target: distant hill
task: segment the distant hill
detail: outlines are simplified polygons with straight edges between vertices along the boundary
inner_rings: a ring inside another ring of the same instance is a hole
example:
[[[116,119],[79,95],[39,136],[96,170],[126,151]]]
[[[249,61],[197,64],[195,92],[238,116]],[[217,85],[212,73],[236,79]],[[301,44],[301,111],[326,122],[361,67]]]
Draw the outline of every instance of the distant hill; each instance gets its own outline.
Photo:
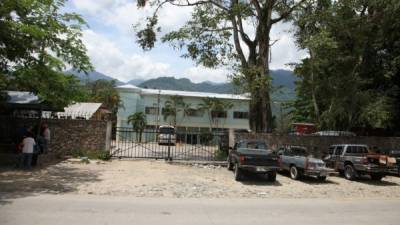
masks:
[[[134,79],[127,82],[127,84],[129,84],[137,86],[146,81],[143,79]]]
[[[136,85],[143,88],[160,89],[172,90],[191,91],[205,92],[222,93],[237,93],[238,91],[236,87],[230,83],[215,83],[207,81],[200,83],[194,83],[189,80],[190,79],[184,78],[177,79],[173,77],[161,77],[157,78],[148,80]],[[274,87],[281,87],[276,91],[274,92],[272,97],[275,99],[275,97],[279,99],[284,101],[294,99],[295,93],[294,94],[295,85],[295,81],[298,79],[294,75],[292,71],[286,70],[273,70],[271,72],[273,80],[272,83]],[[133,84],[133,82],[127,82]]]
[[[125,83],[123,82],[111,77],[96,71],[89,72],[88,74],[82,73],[84,72],[80,72],[73,70],[69,70],[64,72],[66,74],[70,74],[75,76],[82,82],[80,83],[85,83],[94,81],[102,79],[103,80],[116,80],[116,85],[122,85]]]
[[[173,77],[161,77],[153,79],[147,80],[137,86],[144,88],[159,89],[171,90],[186,91],[206,92],[219,93],[234,93],[234,88],[231,84],[227,83],[223,83],[221,84],[209,82],[195,83],[191,82],[191,80],[184,78],[177,79]]]

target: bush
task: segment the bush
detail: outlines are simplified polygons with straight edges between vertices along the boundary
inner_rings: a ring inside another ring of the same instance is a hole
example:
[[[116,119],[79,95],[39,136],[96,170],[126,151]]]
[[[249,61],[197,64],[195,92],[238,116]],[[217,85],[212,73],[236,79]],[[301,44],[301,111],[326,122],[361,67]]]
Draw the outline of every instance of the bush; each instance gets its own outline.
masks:
[[[224,151],[220,149],[218,149],[214,154],[216,160],[220,161],[224,161],[226,160],[228,155],[227,155],[226,151]]]
[[[79,158],[86,157],[89,159],[97,159],[105,161],[107,161],[111,159],[111,155],[108,151],[98,150],[97,151],[80,149],[75,149],[71,151],[71,156],[75,158]]]

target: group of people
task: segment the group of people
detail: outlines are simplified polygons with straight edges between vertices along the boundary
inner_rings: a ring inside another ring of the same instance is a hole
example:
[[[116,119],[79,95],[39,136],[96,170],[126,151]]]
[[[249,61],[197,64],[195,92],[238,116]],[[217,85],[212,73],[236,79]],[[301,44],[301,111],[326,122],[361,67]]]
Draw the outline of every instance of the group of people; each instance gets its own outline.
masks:
[[[18,154],[17,166],[24,169],[30,169],[37,165],[39,154],[47,154],[50,141],[50,130],[47,124],[44,123],[40,126],[25,128],[25,127],[17,129],[16,138],[16,150]]]

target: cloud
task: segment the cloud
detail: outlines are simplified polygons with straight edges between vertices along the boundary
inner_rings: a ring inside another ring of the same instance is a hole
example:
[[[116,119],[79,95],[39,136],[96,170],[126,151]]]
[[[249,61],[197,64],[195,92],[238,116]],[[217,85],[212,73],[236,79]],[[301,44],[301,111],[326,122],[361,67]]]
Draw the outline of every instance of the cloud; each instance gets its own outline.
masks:
[[[271,48],[271,58],[270,69],[294,69],[286,64],[293,63],[298,63],[303,58],[307,56],[307,52],[303,50],[299,50],[295,43],[295,39],[293,35],[293,31],[294,27],[291,23],[278,23],[272,27],[271,34],[271,41],[277,41]]]
[[[162,74],[166,74],[170,73],[170,64],[160,62],[156,62],[148,55],[144,54],[127,54],[121,51],[115,43],[91,30],[85,30],[83,33],[83,40],[88,50],[88,54],[92,63],[95,67],[95,70],[125,82],[134,79],[146,79],[158,77]]]
[[[117,28],[120,32],[125,34],[133,32],[133,26],[137,24],[145,24],[146,17],[153,15],[155,8],[148,5],[146,7],[138,9],[136,1],[130,0],[73,0],[73,3],[76,8],[94,17],[99,18],[103,21],[103,24]],[[190,17],[192,11],[192,7],[179,7],[168,4],[165,4],[159,11],[159,25],[164,33],[175,30],[183,25]]]
[[[124,81],[140,78],[147,79],[167,75],[176,74],[178,78],[185,77],[189,78],[195,82],[201,82],[207,80],[218,82],[226,81],[229,73],[229,69],[209,69],[202,66],[194,66],[186,59],[179,58],[180,52],[176,52],[165,44],[164,45],[158,44],[154,50],[150,52],[142,52],[138,46],[129,45],[134,42],[133,25],[138,23],[145,24],[145,18],[153,13],[153,9],[149,6],[138,10],[135,0],[71,0],[74,10],[81,14],[89,21],[94,24],[93,29],[84,31],[84,41],[88,49],[88,53],[95,68],[99,71]],[[299,51],[294,42],[294,37],[289,31],[294,27],[289,23],[280,23],[273,26],[271,33],[271,40],[278,40],[271,48],[272,57],[270,65],[270,69],[293,69],[285,65],[289,63],[298,62],[308,54],[304,51]],[[192,11],[192,7],[177,7],[166,4],[161,10],[159,14],[159,24],[162,28],[163,33],[176,29],[183,25],[190,17]],[[250,22],[245,22],[245,30],[250,32],[250,37],[254,38],[254,25]],[[248,49],[244,47],[244,43],[242,43],[243,49],[248,54]]]
[[[197,83],[205,81],[220,82],[226,82],[227,80],[227,76],[229,75],[229,71],[227,69],[221,68],[213,69],[207,68],[203,66],[195,66],[197,67],[192,67],[185,70],[182,77],[177,77],[180,78],[188,78],[193,82]]]

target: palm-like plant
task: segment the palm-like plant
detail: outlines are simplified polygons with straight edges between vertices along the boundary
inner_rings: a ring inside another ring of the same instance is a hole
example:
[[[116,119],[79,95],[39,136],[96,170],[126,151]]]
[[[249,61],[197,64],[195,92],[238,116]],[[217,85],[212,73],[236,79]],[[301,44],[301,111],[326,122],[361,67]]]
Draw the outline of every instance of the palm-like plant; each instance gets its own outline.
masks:
[[[128,117],[128,124],[131,124],[133,128],[136,133],[136,140],[139,140],[140,143],[142,139],[142,134],[144,130],[147,123],[146,119],[146,115],[142,112],[136,112]]]
[[[204,111],[207,112],[210,123],[210,131],[212,128],[214,123],[215,124],[217,128],[218,126],[219,120],[218,113],[224,112],[229,109],[233,107],[233,103],[225,101],[219,100],[221,99],[207,97],[201,100],[204,102],[199,104],[199,109]]]
[[[181,96],[171,96],[170,99],[165,102],[164,108],[162,112],[163,116],[165,121],[167,121],[169,117],[172,117],[172,122],[170,122],[170,125],[176,126],[177,122],[177,113],[185,109],[185,105],[186,105]]]

